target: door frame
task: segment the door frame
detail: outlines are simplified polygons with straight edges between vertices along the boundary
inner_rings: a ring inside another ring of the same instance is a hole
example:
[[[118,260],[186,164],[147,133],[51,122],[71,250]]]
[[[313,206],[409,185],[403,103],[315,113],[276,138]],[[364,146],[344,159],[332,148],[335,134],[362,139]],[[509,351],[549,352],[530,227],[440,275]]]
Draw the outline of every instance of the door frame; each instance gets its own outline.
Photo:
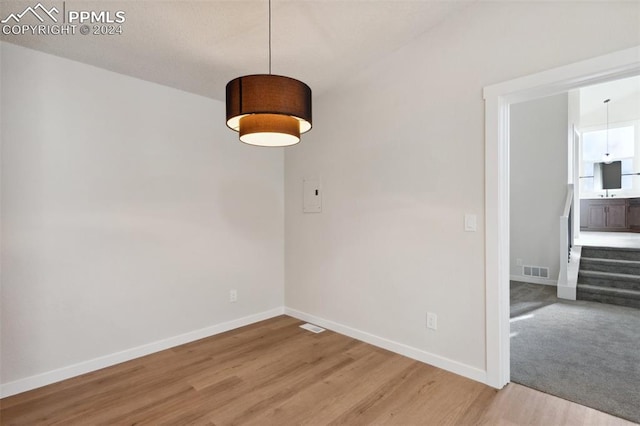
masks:
[[[509,276],[510,255],[509,238],[509,105],[538,98],[563,93],[573,89],[628,77],[640,74],[640,46],[631,48],[486,87],[483,92],[485,103],[485,260],[486,380],[488,385],[500,389],[510,381]]]

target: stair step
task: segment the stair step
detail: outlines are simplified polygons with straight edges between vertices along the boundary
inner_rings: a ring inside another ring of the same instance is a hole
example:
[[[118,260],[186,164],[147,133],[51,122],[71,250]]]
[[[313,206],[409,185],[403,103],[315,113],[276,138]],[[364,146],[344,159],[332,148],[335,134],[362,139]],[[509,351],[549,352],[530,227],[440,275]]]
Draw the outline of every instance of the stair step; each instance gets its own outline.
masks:
[[[640,261],[640,249],[632,248],[603,247],[587,246],[582,246],[582,256],[589,258],[610,259],[625,260]]]
[[[640,275],[607,272],[586,270],[580,269],[578,276],[578,282],[585,285],[617,289],[624,289],[636,291],[640,291]]]
[[[583,246],[581,255],[576,296],[580,300],[585,300],[631,307],[640,309],[640,249],[634,248],[601,247]]]
[[[580,260],[580,270],[595,271],[617,273],[633,275],[637,275],[640,276],[640,261],[632,260],[607,259],[597,258],[591,258],[582,256]]]
[[[640,291],[615,288],[609,288],[578,283],[577,288],[577,300],[586,300],[636,308],[640,309]]]

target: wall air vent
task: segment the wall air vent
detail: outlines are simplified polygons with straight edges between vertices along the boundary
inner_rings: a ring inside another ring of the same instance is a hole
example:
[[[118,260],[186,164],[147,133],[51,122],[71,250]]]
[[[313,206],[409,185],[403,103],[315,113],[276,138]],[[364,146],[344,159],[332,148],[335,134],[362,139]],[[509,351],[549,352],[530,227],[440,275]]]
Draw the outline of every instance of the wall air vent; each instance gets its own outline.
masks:
[[[535,266],[523,266],[523,271],[522,275],[527,276],[542,278],[549,278],[549,268],[547,267]]]
[[[317,334],[322,332],[326,330],[325,329],[315,325],[308,323],[302,325],[299,327]]]

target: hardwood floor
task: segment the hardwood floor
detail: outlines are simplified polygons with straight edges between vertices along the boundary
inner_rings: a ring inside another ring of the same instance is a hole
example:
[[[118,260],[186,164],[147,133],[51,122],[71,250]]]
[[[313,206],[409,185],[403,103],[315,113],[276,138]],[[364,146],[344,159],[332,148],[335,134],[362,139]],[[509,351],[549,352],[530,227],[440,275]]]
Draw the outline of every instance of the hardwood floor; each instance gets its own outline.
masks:
[[[1,425],[28,424],[90,425],[94,424],[295,425],[359,425],[382,424],[405,425],[525,425],[627,425],[631,423],[588,408],[514,384],[500,391],[462,377],[329,331],[315,335],[298,327],[303,322],[285,315],[191,343],[21,394],[0,400],[0,421]]]

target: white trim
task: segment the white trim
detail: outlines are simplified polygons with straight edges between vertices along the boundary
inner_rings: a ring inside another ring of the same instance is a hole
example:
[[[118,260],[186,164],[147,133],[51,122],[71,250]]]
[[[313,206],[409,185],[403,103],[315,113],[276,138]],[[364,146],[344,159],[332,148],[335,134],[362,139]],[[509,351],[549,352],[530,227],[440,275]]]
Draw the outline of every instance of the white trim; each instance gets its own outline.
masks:
[[[562,299],[569,300],[576,300],[576,287],[569,287],[559,286],[557,290],[557,297]]]
[[[574,191],[573,184],[567,184],[567,193],[565,202],[565,206],[559,220],[559,226],[560,230],[559,237],[560,269],[556,285],[562,287],[566,287],[568,282],[568,271],[570,255],[570,248],[573,244],[573,241],[570,241],[570,234],[569,230],[573,227],[573,223],[570,223],[571,215],[571,211],[574,204],[573,199]]]
[[[594,58],[490,86],[484,87],[485,114],[485,233],[486,338],[487,352],[486,356],[487,384],[500,389],[510,381],[509,326],[509,143],[509,105],[515,103],[566,92],[573,89],[589,85],[628,77],[640,74],[640,45],[632,48]]]
[[[536,277],[531,276],[519,275],[513,274],[509,276],[510,281],[515,281],[528,283],[535,284],[553,286],[557,286],[558,282],[555,280]]]
[[[486,383],[486,372],[482,370],[447,358],[427,352],[417,348],[384,338],[338,323],[303,312],[291,308],[285,307],[285,314],[320,326],[350,337],[393,352],[434,366],[468,378],[482,383]]]
[[[567,269],[567,281],[565,286],[559,285],[557,291],[557,297],[560,298],[570,300],[576,300],[577,292],[577,284],[581,254],[582,246],[573,245],[569,262]]]
[[[631,48],[534,74],[497,84],[485,87],[483,91],[484,99],[503,97],[508,98],[509,103],[518,103],[538,98],[566,92],[570,90],[591,85],[638,75],[640,71],[640,45]]]
[[[580,200],[581,196],[580,191],[580,185],[579,181],[580,171],[581,145],[581,135],[577,128],[574,125],[572,131],[573,155],[573,187],[574,191],[573,200],[573,209],[574,213],[571,226],[573,226],[572,234],[573,238],[572,244],[575,244],[575,240],[580,237],[580,221],[581,211]]]
[[[487,384],[499,389],[510,381],[510,353],[509,336],[510,328],[508,320],[510,315],[509,294],[510,245],[509,236],[509,147],[508,143],[498,143],[499,136],[503,140],[505,135],[509,135],[509,107],[504,98],[499,96],[489,96],[485,102],[485,208],[485,270],[486,362]],[[489,91],[485,88],[485,97]]]
[[[140,346],[79,363],[0,385],[0,397],[4,398],[13,395],[84,374],[167,349],[248,325],[284,314],[284,307],[279,307],[270,310],[211,326]]]

